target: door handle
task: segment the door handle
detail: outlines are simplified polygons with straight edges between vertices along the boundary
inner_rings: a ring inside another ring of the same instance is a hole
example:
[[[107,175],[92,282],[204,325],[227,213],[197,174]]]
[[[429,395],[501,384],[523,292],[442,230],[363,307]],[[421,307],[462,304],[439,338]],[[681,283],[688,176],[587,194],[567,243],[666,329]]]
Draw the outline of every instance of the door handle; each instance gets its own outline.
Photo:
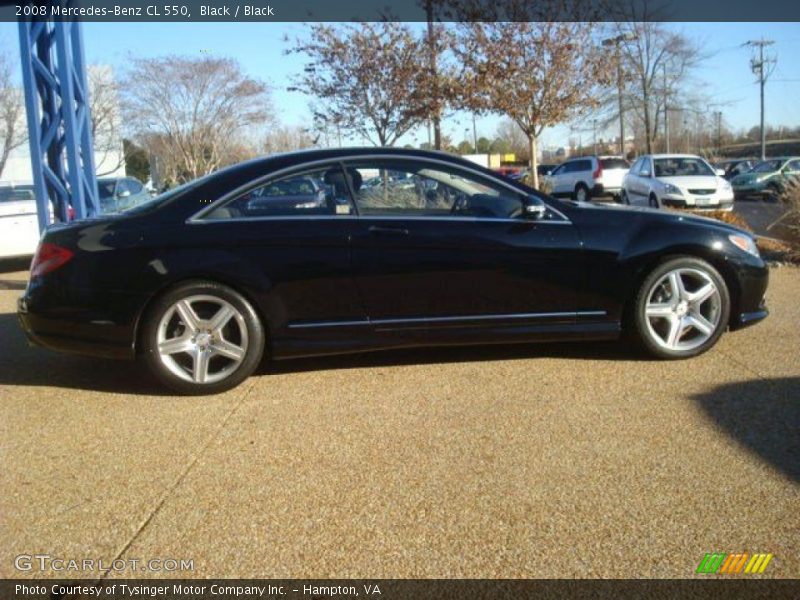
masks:
[[[368,228],[368,232],[373,234],[382,235],[386,234],[389,235],[402,235],[406,236],[409,235],[409,230],[405,228],[397,227],[371,226]]]

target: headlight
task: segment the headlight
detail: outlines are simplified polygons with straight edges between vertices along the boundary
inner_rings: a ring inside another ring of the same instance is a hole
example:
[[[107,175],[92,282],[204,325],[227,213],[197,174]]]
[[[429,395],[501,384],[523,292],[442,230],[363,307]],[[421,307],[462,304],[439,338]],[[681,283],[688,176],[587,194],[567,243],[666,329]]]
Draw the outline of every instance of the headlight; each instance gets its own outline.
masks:
[[[753,238],[749,236],[738,234],[732,234],[728,236],[731,242],[740,249],[754,256],[759,257],[759,252],[756,244]]]
[[[664,183],[664,191],[666,194],[675,195],[681,196],[682,194],[681,190],[675,185],[668,183]]]

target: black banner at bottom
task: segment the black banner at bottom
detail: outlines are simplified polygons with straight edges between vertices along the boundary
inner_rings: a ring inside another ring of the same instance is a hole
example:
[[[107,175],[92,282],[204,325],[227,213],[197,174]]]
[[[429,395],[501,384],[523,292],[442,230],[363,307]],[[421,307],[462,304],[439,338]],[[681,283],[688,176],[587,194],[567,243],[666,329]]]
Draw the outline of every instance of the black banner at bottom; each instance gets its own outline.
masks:
[[[713,578],[685,580],[570,580],[422,579],[418,580],[384,579],[290,580],[258,579],[106,579],[101,581],[58,579],[0,580],[0,600],[218,600],[252,600],[373,599],[390,600],[419,599],[488,599],[549,598],[609,599],[630,598],[762,598],[767,599],[800,598],[800,580],[746,579]]]

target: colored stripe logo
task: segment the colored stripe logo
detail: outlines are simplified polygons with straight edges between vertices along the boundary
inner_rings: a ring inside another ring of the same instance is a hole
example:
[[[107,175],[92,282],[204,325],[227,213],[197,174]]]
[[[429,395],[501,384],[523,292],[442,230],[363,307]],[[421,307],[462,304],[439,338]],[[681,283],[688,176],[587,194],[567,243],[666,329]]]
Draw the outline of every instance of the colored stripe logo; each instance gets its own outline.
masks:
[[[743,553],[706,553],[697,568],[695,573],[702,574],[750,574],[763,573],[773,557],[773,553],[760,553],[750,554],[745,552]]]

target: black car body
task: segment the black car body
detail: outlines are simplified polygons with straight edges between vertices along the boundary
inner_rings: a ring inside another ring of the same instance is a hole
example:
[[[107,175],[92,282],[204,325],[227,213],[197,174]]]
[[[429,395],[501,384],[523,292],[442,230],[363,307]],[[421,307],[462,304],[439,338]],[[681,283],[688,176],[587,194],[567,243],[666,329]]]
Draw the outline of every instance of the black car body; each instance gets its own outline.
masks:
[[[721,222],[670,212],[554,200],[467,161],[443,154],[411,150],[354,148],[310,151],[278,155],[237,165],[172,191],[125,213],[51,227],[44,237],[29,284],[18,305],[21,323],[31,340],[48,348],[105,357],[132,358],[145,350],[144,325],[161,296],[185,282],[213,282],[236,292],[250,305],[264,329],[268,356],[282,358],[431,344],[467,344],[572,339],[618,338],[642,281],[667,258],[681,256],[702,260],[721,275],[730,297],[730,311],[721,327],[735,329],[766,317],[764,298],[768,275],[763,260],[730,240],[748,235]],[[280,211],[268,206],[261,212],[255,190],[298,175],[315,180],[303,188],[302,209],[279,193]],[[405,200],[388,184],[355,189],[372,176],[375,164],[380,172],[405,170],[416,183],[404,187]]]

